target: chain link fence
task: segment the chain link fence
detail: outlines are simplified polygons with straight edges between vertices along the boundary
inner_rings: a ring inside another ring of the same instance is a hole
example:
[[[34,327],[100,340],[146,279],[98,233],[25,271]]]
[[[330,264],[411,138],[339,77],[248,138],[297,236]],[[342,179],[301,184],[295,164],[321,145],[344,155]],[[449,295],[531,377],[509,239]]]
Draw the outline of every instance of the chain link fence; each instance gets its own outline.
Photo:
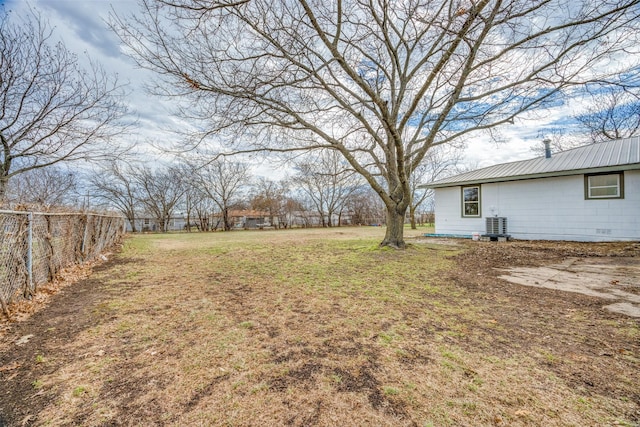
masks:
[[[124,217],[81,213],[44,213],[13,211],[0,211],[0,302],[2,310],[9,316],[8,305],[17,298],[29,298],[34,295],[39,285],[51,281],[62,268],[94,259],[107,248],[120,240],[124,233]]]

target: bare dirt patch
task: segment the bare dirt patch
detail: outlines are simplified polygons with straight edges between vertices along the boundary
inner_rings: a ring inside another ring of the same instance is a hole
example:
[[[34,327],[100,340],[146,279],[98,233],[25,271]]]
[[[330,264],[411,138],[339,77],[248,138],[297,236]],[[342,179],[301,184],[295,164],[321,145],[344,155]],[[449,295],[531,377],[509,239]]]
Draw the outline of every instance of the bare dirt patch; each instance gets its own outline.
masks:
[[[613,301],[587,295],[513,284],[500,278],[506,268],[560,264],[572,258],[614,259],[633,265],[640,254],[640,246],[632,244],[494,243],[411,239],[414,244],[404,252],[377,249],[383,229],[366,228],[332,230],[330,239],[315,231],[217,233],[205,235],[143,236],[128,240],[122,253],[52,299],[50,305],[23,322],[11,324],[0,345],[0,425],[290,425],[294,426],[365,425],[509,426],[636,425],[640,422],[640,325],[638,319],[603,309]]]

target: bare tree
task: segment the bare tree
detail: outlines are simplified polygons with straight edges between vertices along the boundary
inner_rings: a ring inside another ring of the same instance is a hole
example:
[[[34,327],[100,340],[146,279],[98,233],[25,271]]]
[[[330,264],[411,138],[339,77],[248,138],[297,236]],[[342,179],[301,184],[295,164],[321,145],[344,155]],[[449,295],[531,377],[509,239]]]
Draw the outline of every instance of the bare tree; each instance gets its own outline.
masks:
[[[131,225],[132,232],[136,233],[136,208],[139,204],[139,191],[137,187],[137,181],[134,180],[135,172],[131,167],[114,162],[111,162],[108,167],[93,175],[89,181],[89,190],[92,196],[107,206],[115,208],[123,214]]]
[[[61,42],[54,43],[51,29],[43,18],[35,12],[24,18],[9,17],[10,13],[0,8],[0,143],[0,199],[4,196],[10,178],[30,170],[47,167],[60,162],[82,159],[93,159],[114,155],[119,151],[112,139],[126,128],[122,119],[127,110],[122,102],[123,90],[117,79],[109,77],[101,68],[94,64],[87,70],[81,68],[75,55],[66,49]]]
[[[144,166],[138,168],[134,171],[133,178],[138,189],[139,193],[139,200],[145,208],[149,214],[153,215],[162,233],[168,231],[169,222],[176,206],[179,202],[185,191],[185,184],[183,180],[180,171],[177,167],[161,167],[154,170]]]
[[[572,127],[568,130],[565,122],[562,127],[556,126],[540,131],[538,141],[530,148],[537,155],[544,155],[545,147],[542,143],[543,139],[549,141],[551,150],[555,152],[563,151],[591,143],[595,143],[613,139],[626,138],[640,134],[640,87],[636,86],[608,85],[604,86],[597,84],[591,86],[581,98],[581,102],[587,106],[586,110],[572,117],[578,126],[572,123]]]
[[[640,132],[640,91],[637,87],[633,89],[611,86],[603,88],[599,86],[590,91],[591,105],[586,112],[575,117],[582,127],[590,136],[592,142],[599,142],[607,140],[624,138],[636,135]]]
[[[219,159],[203,166],[192,166],[193,174],[192,178],[195,185],[213,201],[218,207],[222,217],[222,224],[225,231],[231,230],[232,226],[229,214],[230,209],[239,202],[243,192],[249,183],[250,179],[249,167],[245,163],[237,162],[232,162],[225,159]]]
[[[321,226],[324,227],[336,225],[340,225],[341,216],[350,195],[355,192],[362,183],[361,178],[338,152],[331,150],[323,150],[318,153],[314,153],[296,164],[297,173],[293,178],[299,188],[318,214]],[[334,216],[338,217],[337,224],[333,223]]]
[[[198,189],[197,197],[193,201],[193,211],[195,215],[195,219],[196,225],[199,231],[211,231],[214,229],[213,216],[215,212],[215,203],[203,192]]]
[[[197,0],[142,0],[144,14],[126,19],[115,17],[111,24],[140,66],[156,71],[162,80],[155,91],[161,95],[183,97],[182,115],[203,121],[197,144],[212,136],[226,143],[226,152],[307,150],[323,147],[339,151],[355,171],[362,175],[387,207],[387,227],[383,245],[404,248],[403,221],[411,200],[410,173],[416,170],[432,147],[456,141],[474,131],[489,130],[509,122],[522,113],[554,103],[563,90],[590,81],[605,80],[633,65],[623,59],[637,54],[640,19],[636,0],[579,1],[567,0],[462,0],[410,0],[401,2],[348,0],[326,2],[302,0],[203,1]]]
[[[283,209],[281,214],[279,218],[279,226],[283,226],[285,228],[290,228],[294,226],[306,225],[308,223],[300,224],[299,217],[299,213],[304,210],[304,207],[300,201],[293,197],[290,196],[285,198],[283,202]]]
[[[16,185],[10,187],[6,195],[7,200],[11,204],[34,204],[46,209],[55,206],[71,206],[77,204],[78,200],[78,181],[75,174],[67,170],[55,167],[43,169],[33,169],[21,174],[16,177]]]
[[[193,213],[196,212],[196,208],[200,202],[200,200],[204,197],[203,193],[196,188],[185,182],[185,188],[182,206],[183,206],[185,213],[186,224],[185,225],[187,232],[191,232],[193,219]]]
[[[347,199],[347,207],[351,214],[352,223],[355,225],[381,225],[385,223],[386,218],[385,213],[386,209],[382,201],[370,187],[362,186]]]
[[[254,185],[254,193],[251,199],[250,204],[252,209],[261,211],[268,212],[271,225],[279,227],[287,227],[287,222],[285,218],[287,195],[289,192],[289,188],[287,180],[276,181],[271,179],[261,178]]]

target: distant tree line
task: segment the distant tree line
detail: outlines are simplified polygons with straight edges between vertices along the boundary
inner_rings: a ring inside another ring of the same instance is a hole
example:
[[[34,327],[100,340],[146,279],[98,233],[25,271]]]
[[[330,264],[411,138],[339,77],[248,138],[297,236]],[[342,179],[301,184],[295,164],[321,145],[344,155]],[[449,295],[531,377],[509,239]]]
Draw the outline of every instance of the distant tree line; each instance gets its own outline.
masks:
[[[89,179],[86,187],[95,206],[117,209],[127,218],[134,233],[140,214],[152,218],[160,231],[167,231],[170,219],[179,216],[185,219],[185,228],[190,232],[192,228],[202,231],[222,230],[229,231],[235,226],[232,212],[243,211],[259,212],[270,226],[277,228],[289,228],[295,226],[309,226],[332,227],[348,224],[359,225],[382,224],[385,220],[385,208],[376,195],[348,165],[331,151],[321,151],[297,160],[288,176],[277,179],[254,176],[248,163],[222,158],[212,162],[204,162],[192,159],[154,167],[114,163]]]
[[[55,209],[116,210],[126,217],[133,232],[143,231],[139,220],[151,219],[159,232],[170,230],[170,220],[177,217],[184,219],[185,230],[213,231],[220,230],[228,231],[234,228],[233,212],[244,211],[259,212],[270,226],[277,228],[304,227],[334,227],[344,225],[380,225],[385,223],[385,208],[377,196],[341,158],[330,151],[320,151],[301,158],[295,162],[288,175],[277,180],[253,175],[248,163],[222,158],[212,162],[204,162],[193,159],[150,165],[112,161],[87,174],[74,173],[61,167],[39,169],[20,175],[7,195],[7,207],[27,205],[46,210]],[[428,217],[432,206],[428,194],[416,188],[416,205],[412,212],[420,213],[411,222],[414,226]]]

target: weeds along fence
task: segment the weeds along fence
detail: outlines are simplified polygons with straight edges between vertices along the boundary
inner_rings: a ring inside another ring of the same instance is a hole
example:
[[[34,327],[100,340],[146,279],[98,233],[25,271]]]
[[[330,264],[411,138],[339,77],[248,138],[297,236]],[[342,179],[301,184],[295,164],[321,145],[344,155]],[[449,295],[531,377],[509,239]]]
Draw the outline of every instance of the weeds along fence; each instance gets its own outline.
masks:
[[[38,286],[52,280],[62,268],[94,259],[104,250],[118,241],[124,235],[124,217],[82,213],[44,213],[0,210],[0,303],[3,312],[9,317],[8,305],[17,298],[29,298],[35,294]]]

